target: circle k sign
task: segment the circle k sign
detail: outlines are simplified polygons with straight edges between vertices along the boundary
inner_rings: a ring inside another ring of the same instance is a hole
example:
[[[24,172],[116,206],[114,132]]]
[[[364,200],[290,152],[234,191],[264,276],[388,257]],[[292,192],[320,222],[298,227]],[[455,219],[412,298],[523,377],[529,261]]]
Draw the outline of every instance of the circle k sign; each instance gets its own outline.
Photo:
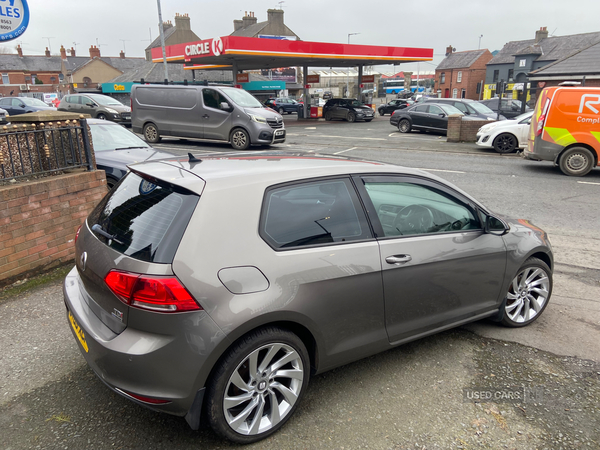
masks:
[[[221,38],[213,38],[211,47],[213,55],[218,56],[223,53],[223,44]]]

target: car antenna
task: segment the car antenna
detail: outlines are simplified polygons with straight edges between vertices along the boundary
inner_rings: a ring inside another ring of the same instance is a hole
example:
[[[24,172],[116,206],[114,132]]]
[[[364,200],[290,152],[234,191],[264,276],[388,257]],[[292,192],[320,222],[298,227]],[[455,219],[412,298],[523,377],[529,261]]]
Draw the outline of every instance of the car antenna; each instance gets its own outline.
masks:
[[[190,152],[188,154],[190,164],[191,163],[195,163],[202,162],[202,160],[197,158]]]

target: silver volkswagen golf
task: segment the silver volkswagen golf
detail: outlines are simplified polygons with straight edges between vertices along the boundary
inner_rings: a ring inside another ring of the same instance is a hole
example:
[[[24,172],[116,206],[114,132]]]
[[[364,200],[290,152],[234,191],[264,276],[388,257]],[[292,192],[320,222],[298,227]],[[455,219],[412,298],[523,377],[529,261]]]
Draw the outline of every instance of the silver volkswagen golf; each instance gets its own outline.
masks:
[[[194,430],[205,419],[219,435],[238,443],[256,442],[275,432],[292,416],[307,388],[311,376],[407,342],[472,321],[489,318],[511,327],[525,326],[540,317],[551,297],[553,256],[546,233],[526,221],[497,216],[466,193],[429,173],[378,162],[300,153],[260,152],[191,156],[137,164],[99,204],[79,230],[76,242],[76,265],[64,281],[64,292],[69,324],[87,363],[109,388],[139,404],[185,418]]]

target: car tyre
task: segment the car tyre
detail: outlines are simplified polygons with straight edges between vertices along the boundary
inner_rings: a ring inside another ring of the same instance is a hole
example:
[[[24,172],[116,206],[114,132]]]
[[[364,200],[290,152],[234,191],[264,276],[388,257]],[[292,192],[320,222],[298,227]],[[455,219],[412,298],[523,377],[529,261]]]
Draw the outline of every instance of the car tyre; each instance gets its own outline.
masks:
[[[310,374],[310,360],[305,345],[299,337],[289,331],[274,327],[267,327],[254,331],[237,341],[215,367],[206,394],[206,408],[208,421],[215,432],[235,443],[246,444],[258,441],[272,434],[282,427],[293,414],[306,390]]]
[[[232,131],[230,137],[230,142],[232,146],[235,150],[247,150],[250,146],[250,139],[249,135],[245,130],[241,128],[237,128]]]
[[[402,119],[398,124],[398,128],[401,133],[409,133],[411,130],[411,125],[408,119]]]
[[[349,112],[347,115],[347,116],[346,120],[351,123],[355,122],[356,118],[355,114],[353,112]]]
[[[385,111],[383,109],[379,109],[378,111],[380,116],[384,116],[385,115]]]
[[[329,111],[328,110],[325,114],[325,120],[327,121],[331,121],[332,119],[332,113]]]
[[[283,115],[284,113],[284,109],[281,107],[279,107],[278,110],[277,110],[280,115]]]
[[[152,123],[149,123],[144,126],[143,131],[143,135],[145,140],[150,143],[156,143],[160,142],[161,138],[159,132],[159,131],[156,125]]]
[[[559,163],[560,170],[566,175],[573,176],[584,176],[588,174],[594,166],[595,162],[594,157],[591,152],[591,151],[583,147],[571,147],[560,156]]]
[[[526,260],[523,266],[520,268],[510,284],[503,306],[504,310],[504,315],[501,322],[504,326],[511,327],[523,327],[535,321],[542,313],[549,302],[552,291],[552,273],[547,264],[538,258],[533,257]]]
[[[97,119],[103,120],[107,120],[107,118],[105,114],[101,113],[97,115]]]
[[[502,154],[511,153],[515,151],[517,147],[517,140],[515,136],[509,133],[503,133],[498,136],[494,139],[493,146],[496,152]]]

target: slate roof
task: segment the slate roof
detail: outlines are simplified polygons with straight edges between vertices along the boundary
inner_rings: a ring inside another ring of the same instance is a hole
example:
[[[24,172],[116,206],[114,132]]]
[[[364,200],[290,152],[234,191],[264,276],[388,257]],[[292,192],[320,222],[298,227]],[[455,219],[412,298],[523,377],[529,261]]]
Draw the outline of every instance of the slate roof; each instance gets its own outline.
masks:
[[[536,77],[541,75],[548,76],[597,74],[600,73],[600,41],[567,57],[545,66],[542,68],[532,72],[530,75]]]
[[[535,44],[523,48],[516,53],[515,56],[522,55],[543,55],[543,51],[540,45]]]
[[[9,71],[13,70],[34,72],[61,72],[62,69],[60,56],[53,56],[49,57],[43,56],[26,56],[20,57],[16,54],[2,54],[0,57],[0,66],[2,70]]]
[[[158,37],[147,46],[146,49],[147,50],[157,47],[161,47],[161,43],[160,32],[158,36]],[[176,26],[172,26],[165,30],[164,31],[164,35],[165,41],[166,41],[168,37],[172,35],[176,30]]]
[[[230,36],[253,37],[260,33],[268,24],[268,20],[263,22],[256,23],[247,27],[236,30],[230,34]]]
[[[542,53],[535,61],[556,61],[567,57],[580,50],[596,43],[600,42],[600,32],[587,33],[574,35],[549,37],[541,39],[537,46],[539,46]],[[511,41],[505,44],[503,48],[494,57],[487,65],[514,63],[514,56],[518,54],[525,49],[535,45],[535,39],[519,41]]]
[[[458,52],[454,52],[449,55],[437,66],[436,70],[445,69],[450,69],[467,68],[477,61],[477,59],[483,55],[487,51],[484,49],[482,50],[478,50]]]
[[[111,80],[110,83],[120,83],[144,80],[151,82],[160,82],[164,81],[164,68],[162,63],[155,63],[144,61],[144,63],[134,68]],[[232,71],[228,70],[196,70],[196,80],[201,81],[206,80],[215,82],[224,81],[233,81]],[[169,63],[168,67],[169,81],[175,81],[192,80],[192,75],[191,71],[183,71],[183,64],[175,64]]]
[[[123,72],[136,68],[147,61],[143,58],[131,58],[109,57],[100,57],[102,61]],[[67,71],[74,72],[92,61],[89,56],[68,56],[65,61],[65,66]]]

